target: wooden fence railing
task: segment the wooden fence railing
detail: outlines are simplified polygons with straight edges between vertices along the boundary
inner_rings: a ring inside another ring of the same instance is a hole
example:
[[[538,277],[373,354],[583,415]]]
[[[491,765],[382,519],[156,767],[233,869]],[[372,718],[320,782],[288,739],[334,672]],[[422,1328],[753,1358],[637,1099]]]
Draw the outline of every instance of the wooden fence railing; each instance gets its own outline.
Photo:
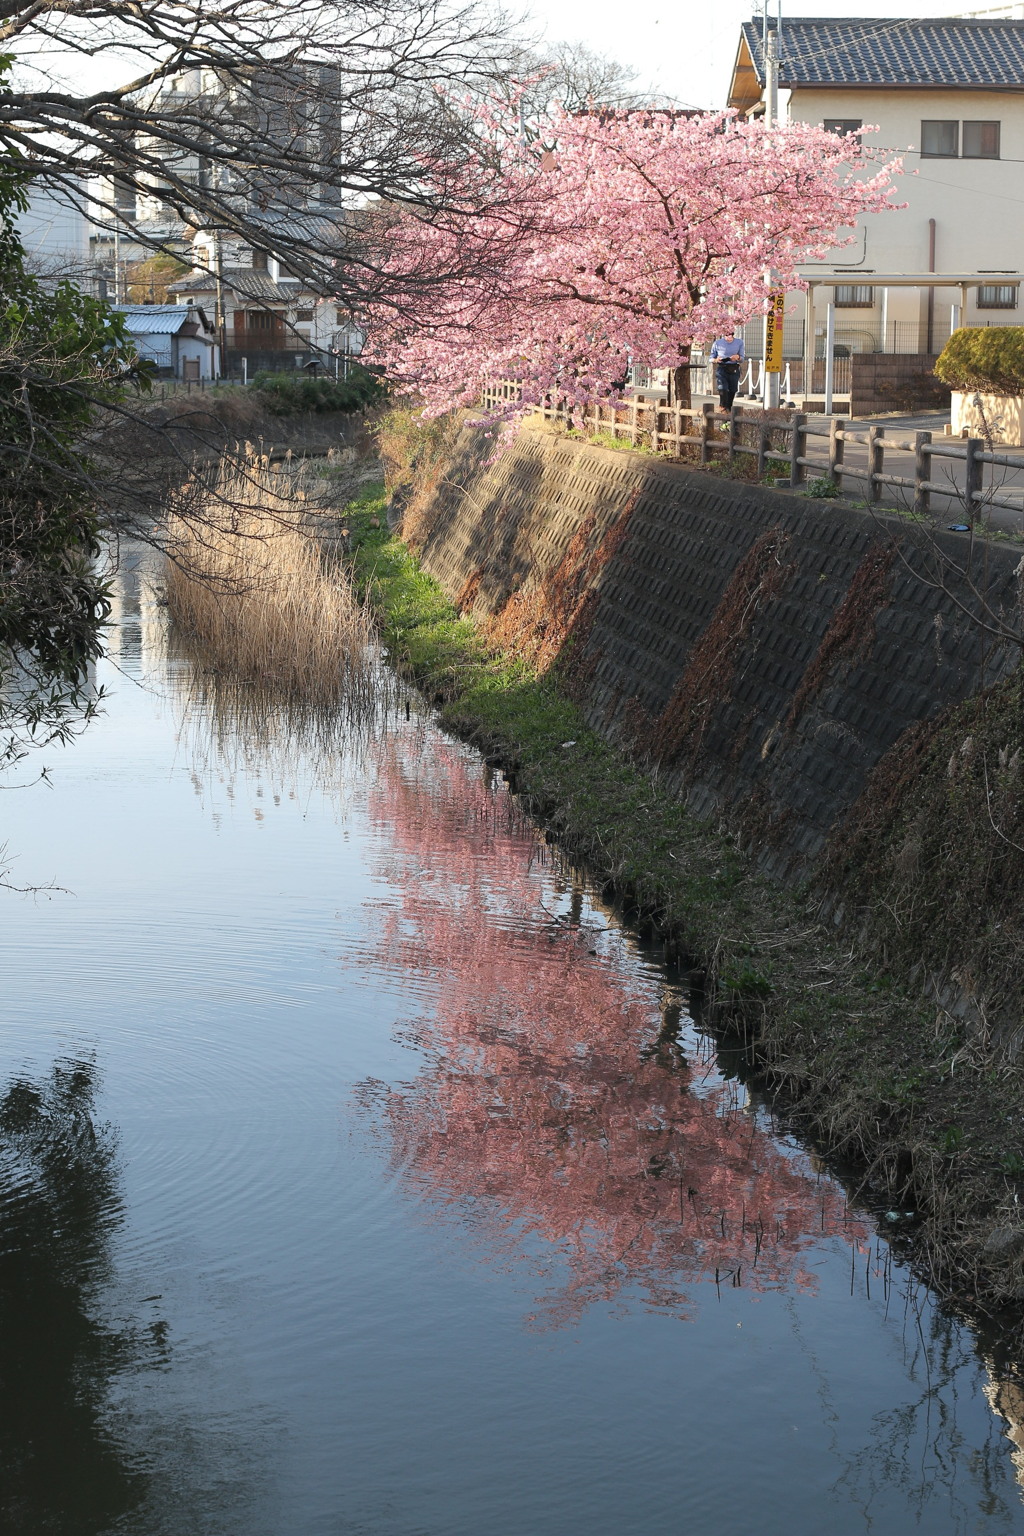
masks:
[[[973,522],[978,512],[990,507],[1008,509],[1024,516],[1024,456],[993,452],[982,438],[953,439],[923,431],[888,434],[883,424],[852,425],[847,419],[759,409],[736,404],[727,414],[709,403],[696,407],[674,406],[648,400],[580,407],[550,399],[536,409],[547,420],[560,421],[585,435],[607,435],[635,446],[687,457],[702,464],[753,456],[760,479],[775,466],[777,480],[796,489],[814,478],[828,479],[841,491],[853,482],[872,505],[880,502],[887,491],[915,513],[928,514],[933,496],[943,496],[962,510],[966,521]],[[518,384],[506,382],[485,389],[481,404],[489,410],[518,397]],[[1008,470],[1021,473],[1020,484],[1006,485]],[[937,479],[938,460],[943,462],[944,479]]]

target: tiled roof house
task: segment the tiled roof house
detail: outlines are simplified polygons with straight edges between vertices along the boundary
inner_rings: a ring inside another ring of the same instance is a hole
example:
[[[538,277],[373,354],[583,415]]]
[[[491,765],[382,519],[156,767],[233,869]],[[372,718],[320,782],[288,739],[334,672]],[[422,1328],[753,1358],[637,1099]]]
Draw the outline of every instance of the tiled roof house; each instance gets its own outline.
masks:
[[[787,18],[779,35],[780,82],[783,87],[800,90],[813,87],[860,89],[971,90],[1024,91],[1024,22],[974,19],[831,19]],[[765,76],[761,22],[743,24],[729,104],[744,110],[759,99]]]
[[[300,212],[290,217],[266,215],[267,249],[257,250],[235,236],[219,237],[208,231],[190,231],[194,267],[190,274],[168,285],[178,303],[199,303],[215,314],[219,305],[224,321],[224,372],[234,375],[245,373],[301,367],[334,368],[342,360],[361,351],[363,337],[348,313],[329,297],[314,291],[290,273],[285,263],[270,251],[286,251],[293,229],[307,237],[315,224],[321,236],[336,236],[340,246],[344,238],[343,220],[337,213],[328,218],[315,213]]]
[[[1013,279],[1024,267],[1024,21],[977,18],[785,18],[778,35],[780,115],[864,136],[863,142],[903,156],[905,172],[898,191],[907,209],[862,220],[852,244],[819,266],[822,275],[850,277],[836,289],[820,287],[809,318],[802,297],[794,294],[787,306],[787,349],[794,358],[805,353],[808,319],[812,331],[821,331],[827,297],[834,297],[839,330],[851,350],[923,353],[941,349],[954,317],[972,325],[1024,323],[1019,287]],[[765,63],[761,20],[742,25],[728,95],[729,106],[749,116],[764,111]],[[875,275],[972,274],[979,280],[969,286],[936,289],[889,286],[871,281]]]

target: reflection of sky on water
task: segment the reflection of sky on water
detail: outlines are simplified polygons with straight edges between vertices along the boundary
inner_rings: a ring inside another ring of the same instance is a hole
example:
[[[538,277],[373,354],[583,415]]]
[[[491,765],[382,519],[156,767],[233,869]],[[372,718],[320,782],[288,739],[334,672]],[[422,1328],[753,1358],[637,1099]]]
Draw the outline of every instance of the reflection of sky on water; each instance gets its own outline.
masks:
[[[907,1288],[833,1183],[714,1067],[677,983],[553,864],[473,754],[401,711],[388,728],[332,730],[237,695],[168,654],[147,579],[126,573],[107,716],[51,761],[54,787],[24,791],[7,832],[28,880],[55,879],[75,894],[36,902],[3,897],[6,1082],[47,1082],[55,1060],[96,1061],[97,1120],[117,1128],[116,1153],[96,1181],[103,1252],[76,1304],[86,1338],[121,1341],[113,1351],[50,1351],[51,1386],[81,1369],[87,1421],[56,1433],[71,1473],[97,1446],[128,1490],[56,1524],[65,1536],[415,1536],[747,1536],[755,1529],[795,1536],[1024,1531],[1003,1415],[1020,1424],[1011,1366],[986,1371],[970,1333]],[[16,1370],[45,1357],[30,1341]],[[46,1333],[40,1308],[23,1337]]]

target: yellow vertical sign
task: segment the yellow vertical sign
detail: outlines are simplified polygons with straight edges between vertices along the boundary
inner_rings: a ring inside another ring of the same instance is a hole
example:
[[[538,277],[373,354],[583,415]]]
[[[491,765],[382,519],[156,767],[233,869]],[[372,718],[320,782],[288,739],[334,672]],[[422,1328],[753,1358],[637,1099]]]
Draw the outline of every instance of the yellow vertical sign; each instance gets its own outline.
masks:
[[[782,370],[783,346],[784,292],[776,290],[769,295],[769,305],[766,318],[765,343],[765,369],[767,373],[779,374]]]

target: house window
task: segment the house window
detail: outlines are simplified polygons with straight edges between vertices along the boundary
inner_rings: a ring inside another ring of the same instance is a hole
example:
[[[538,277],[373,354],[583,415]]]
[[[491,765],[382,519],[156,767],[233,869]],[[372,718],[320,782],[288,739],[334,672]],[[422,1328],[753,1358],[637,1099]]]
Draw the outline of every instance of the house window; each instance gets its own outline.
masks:
[[[959,153],[959,124],[957,120],[923,120],[921,124],[921,157],[956,158]]]
[[[255,271],[268,271],[268,254],[264,251],[254,250],[252,254],[252,269]]]
[[[1017,305],[1018,288],[1014,285],[1005,285],[989,284],[979,286],[977,292],[977,308],[982,309],[1015,309]]]
[[[313,309],[298,309],[296,312],[296,319],[297,323],[305,323],[312,322],[313,318]]]
[[[270,331],[274,329],[278,319],[275,312],[263,310],[249,310],[247,314],[247,329],[254,331]]]
[[[860,147],[860,130],[862,126],[862,119],[825,119],[823,125],[826,131],[838,135],[855,135],[855,143]]]
[[[835,289],[835,301],[836,307],[849,308],[872,308],[874,304],[873,287],[866,285],[837,285]]]
[[[966,158],[983,158],[998,159],[1000,155],[1000,121],[964,121],[962,127],[962,155]]]
[[[347,325],[349,318],[348,312],[341,308],[335,310],[335,320],[336,324],[342,326]]]

